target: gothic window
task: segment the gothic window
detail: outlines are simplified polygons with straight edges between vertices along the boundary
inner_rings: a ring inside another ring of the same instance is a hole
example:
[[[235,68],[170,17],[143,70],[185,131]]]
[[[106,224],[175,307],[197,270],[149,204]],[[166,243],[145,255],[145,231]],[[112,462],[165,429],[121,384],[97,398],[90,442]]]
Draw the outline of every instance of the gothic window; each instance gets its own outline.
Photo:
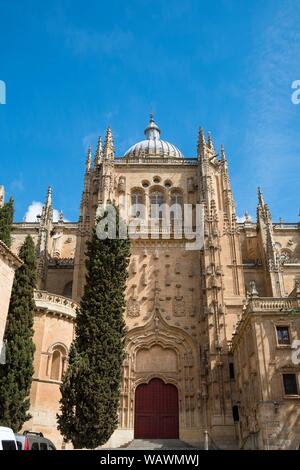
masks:
[[[182,226],[183,220],[183,197],[181,193],[177,191],[173,191],[171,195],[171,199],[170,216],[171,221],[174,222],[178,223]]]
[[[135,218],[142,217],[143,213],[142,214],[143,211],[141,210],[144,204],[144,201],[142,193],[138,191],[134,191],[136,192],[132,192],[131,197],[131,216]]]
[[[277,337],[277,341],[278,345],[288,345],[290,344],[290,340],[289,327],[287,326],[277,325],[276,328]]]
[[[151,218],[162,219],[162,206],[165,202],[164,193],[161,191],[156,190],[158,191],[153,191],[150,195],[150,212]]]
[[[172,191],[171,198],[171,205],[175,204],[181,206],[182,208],[183,204],[183,198],[181,193],[177,191],[173,192]]]
[[[65,347],[61,345],[55,345],[52,349],[50,359],[50,379],[52,380],[61,381],[62,379],[63,374],[65,370],[67,355],[67,351]]]
[[[285,395],[298,395],[298,390],[297,379],[296,374],[292,374],[288,373],[289,374],[283,374],[283,382]]]

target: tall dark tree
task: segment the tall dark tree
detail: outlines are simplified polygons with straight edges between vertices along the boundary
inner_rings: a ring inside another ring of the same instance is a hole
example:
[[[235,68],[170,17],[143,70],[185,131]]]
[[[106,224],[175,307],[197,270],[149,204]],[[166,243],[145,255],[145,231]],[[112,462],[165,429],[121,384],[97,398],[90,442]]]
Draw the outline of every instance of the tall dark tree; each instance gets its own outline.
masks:
[[[125,325],[123,317],[125,305],[125,290],[130,252],[130,243],[128,239],[119,239],[118,234],[119,214],[116,208],[116,239],[100,240],[94,228],[90,239],[87,243],[86,262],[86,282],[83,295],[77,312],[76,327],[76,335],[69,354],[69,366],[64,376],[61,388],[60,414],[58,416],[58,427],[66,439],[72,442],[75,448],[94,448],[105,443],[110,438],[118,423],[118,410],[124,351],[124,345]]]
[[[35,349],[33,341],[33,314],[35,306],[33,295],[36,282],[36,259],[34,242],[30,236],[27,236],[19,252],[19,256],[24,264],[16,271],[14,280],[12,290],[4,338],[6,347],[5,352],[5,364],[0,364],[0,424],[6,426],[10,427],[16,432],[20,430],[22,426],[30,417],[28,413],[30,404],[29,399],[29,394],[32,381],[33,371],[33,358]]]
[[[11,245],[11,233],[13,221],[14,207],[14,205],[12,197],[11,197],[8,202],[3,205],[3,207],[0,207],[0,240],[2,240],[9,248]]]

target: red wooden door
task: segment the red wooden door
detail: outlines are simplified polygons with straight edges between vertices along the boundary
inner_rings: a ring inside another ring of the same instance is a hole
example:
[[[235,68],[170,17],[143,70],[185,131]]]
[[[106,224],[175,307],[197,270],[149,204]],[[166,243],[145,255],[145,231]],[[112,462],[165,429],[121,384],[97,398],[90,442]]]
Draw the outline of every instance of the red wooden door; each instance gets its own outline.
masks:
[[[176,386],[169,384],[165,384],[161,379],[153,379],[147,384],[142,384],[137,387],[135,394],[135,438],[170,439],[177,439],[179,436],[178,398],[178,392]]]

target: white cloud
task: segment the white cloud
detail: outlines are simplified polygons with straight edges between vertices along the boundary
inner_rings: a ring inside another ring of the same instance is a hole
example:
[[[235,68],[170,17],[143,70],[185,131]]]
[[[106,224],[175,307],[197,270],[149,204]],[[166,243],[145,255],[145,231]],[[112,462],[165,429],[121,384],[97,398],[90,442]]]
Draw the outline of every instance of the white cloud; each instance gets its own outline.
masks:
[[[24,217],[24,221],[27,222],[36,222],[38,217],[36,216],[41,215],[43,207],[43,203],[39,201],[33,201],[28,207],[27,211]],[[58,222],[59,218],[59,212],[57,209],[53,209],[53,222]],[[64,216],[64,221],[66,222],[68,221]]]
[[[33,201],[29,206],[26,213],[24,218],[25,222],[35,222],[37,221],[36,217],[38,216],[36,215],[41,215],[42,211],[43,205],[41,202]]]
[[[59,211],[57,209],[53,209],[53,222],[57,222],[59,219]]]

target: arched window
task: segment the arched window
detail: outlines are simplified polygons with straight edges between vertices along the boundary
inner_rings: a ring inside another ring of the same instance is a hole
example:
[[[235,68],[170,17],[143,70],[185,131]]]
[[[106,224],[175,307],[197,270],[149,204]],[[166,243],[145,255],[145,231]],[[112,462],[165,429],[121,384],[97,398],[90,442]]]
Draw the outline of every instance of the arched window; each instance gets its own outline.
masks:
[[[170,219],[173,225],[176,223],[177,228],[181,228],[183,224],[183,198],[182,194],[178,191],[175,191],[171,193],[171,200],[170,215]]]
[[[60,345],[55,345],[52,349],[50,359],[50,379],[52,380],[61,381],[62,379],[63,374],[65,371],[67,355],[67,350],[64,346]]]
[[[142,193],[139,191],[133,191],[131,195],[131,216],[135,218],[143,217],[143,213],[144,213],[143,209],[144,205],[144,199]]]
[[[150,214],[151,218],[160,219],[162,219],[162,205],[164,204],[165,200],[164,194],[162,191],[156,190],[158,191],[153,191],[150,195]]]
[[[180,191],[175,191],[171,193],[171,204],[176,204],[183,205],[183,197]]]
[[[54,380],[60,380],[60,369],[61,357],[61,353],[59,350],[55,350],[52,355],[51,373],[50,378]]]
[[[176,191],[177,192],[172,192],[171,197],[171,207],[174,207],[174,212],[177,213],[177,211],[181,214],[183,207],[183,197],[181,193]]]

